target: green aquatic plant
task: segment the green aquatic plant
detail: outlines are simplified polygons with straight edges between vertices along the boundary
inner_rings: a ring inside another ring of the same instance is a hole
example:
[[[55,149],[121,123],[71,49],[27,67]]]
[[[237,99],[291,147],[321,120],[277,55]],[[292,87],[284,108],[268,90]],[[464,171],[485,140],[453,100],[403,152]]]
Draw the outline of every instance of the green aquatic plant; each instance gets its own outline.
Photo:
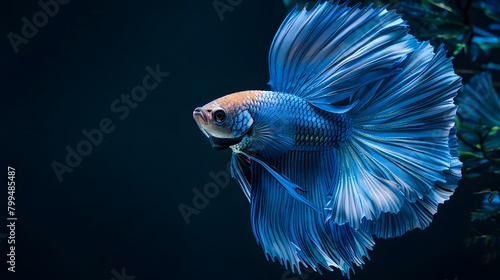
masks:
[[[480,245],[483,250],[483,260],[486,262],[490,262],[500,257],[500,199],[499,190],[486,189],[475,194],[484,194],[482,208],[476,210],[471,213],[472,221],[476,221],[486,223],[487,229],[481,231],[476,229],[472,230],[469,238],[467,241],[467,246]]]
[[[459,150],[464,166],[463,171],[464,177],[474,178],[475,182],[482,185],[483,189],[474,194],[484,195],[481,209],[477,209],[471,213],[471,220],[486,228],[482,231],[475,229],[471,231],[471,235],[467,242],[468,246],[480,244],[484,251],[483,257],[486,262],[490,262],[500,256],[500,142],[500,99],[493,87],[492,77],[489,73],[485,72],[474,76],[463,87],[459,93],[456,100],[459,106],[458,115],[456,122],[458,132],[456,136],[460,139]]]
[[[457,136],[461,142],[459,151],[461,158],[464,163],[464,176],[471,178],[485,175],[487,173],[500,174],[500,146],[496,146],[491,139],[496,137],[500,131],[500,126],[494,126],[492,127],[484,124],[482,119],[480,116],[477,122],[474,126],[461,123],[458,119],[456,120],[458,131]]]
[[[493,86],[491,74],[486,71],[472,77],[468,83],[463,86],[456,99],[459,106],[456,121],[456,126],[458,131],[457,136],[460,140],[459,147],[461,158],[464,163],[464,176],[471,178],[480,176],[500,174],[500,99]]]
[[[459,1],[422,0],[417,2],[409,1],[400,1],[400,10],[409,21],[416,36],[423,40],[430,40],[434,46],[444,43],[454,56],[459,53],[465,48],[467,44],[472,38],[472,28],[468,16],[468,12],[471,2],[469,0],[465,6],[457,5]]]
[[[496,0],[483,0],[479,1],[474,1],[475,6],[476,6],[483,10],[485,15],[486,15],[493,20],[500,22],[500,3]]]
[[[421,40],[429,40],[433,46],[445,45],[447,50],[454,56],[464,54],[469,61],[466,69],[458,69],[458,73],[473,73],[483,70],[500,70],[500,64],[492,59],[497,56],[491,54],[500,49],[500,5],[494,0],[475,1],[471,0],[417,0],[413,1],[407,0],[393,0],[389,3],[401,13],[409,23],[413,34]]]

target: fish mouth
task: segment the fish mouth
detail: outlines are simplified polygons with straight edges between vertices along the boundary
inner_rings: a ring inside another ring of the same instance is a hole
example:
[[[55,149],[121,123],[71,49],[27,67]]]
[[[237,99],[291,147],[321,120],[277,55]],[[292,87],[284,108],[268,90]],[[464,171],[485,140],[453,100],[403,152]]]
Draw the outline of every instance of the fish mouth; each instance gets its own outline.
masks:
[[[203,108],[199,107],[197,107],[193,112],[193,116],[197,121],[200,117],[207,125],[208,123],[208,117],[206,112]]]
[[[202,123],[208,124],[208,117],[206,112],[203,108],[199,107],[197,107],[193,112],[193,117],[195,120],[199,128],[206,137],[210,138],[210,136],[207,131],[203,128]]]

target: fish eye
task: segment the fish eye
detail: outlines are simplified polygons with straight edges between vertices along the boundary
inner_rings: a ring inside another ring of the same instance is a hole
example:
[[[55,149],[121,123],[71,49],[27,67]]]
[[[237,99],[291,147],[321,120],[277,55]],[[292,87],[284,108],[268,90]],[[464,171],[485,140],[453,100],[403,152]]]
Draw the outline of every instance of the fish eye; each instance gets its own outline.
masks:
[[[219,123],[224,121],[226,117],[226,112],[222,109],[217,109],[213,111],[212,114],[213,119],[214,119]]]

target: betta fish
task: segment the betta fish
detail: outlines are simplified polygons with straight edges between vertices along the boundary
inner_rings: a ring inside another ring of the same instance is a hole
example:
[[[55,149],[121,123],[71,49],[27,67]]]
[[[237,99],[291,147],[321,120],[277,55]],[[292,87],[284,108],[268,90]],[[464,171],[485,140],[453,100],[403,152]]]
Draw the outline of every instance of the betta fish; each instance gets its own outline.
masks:
[[[239,184],[250,203],[252,232],[269,260],[277,260],[287,268],[300,273],[301,268],[339,270],[348,276],[358,266],[362,266],[374,244],[374,238],[392,238],[416,228],[427,228],[440,204],[449,199],[461,177],[461,163],[458,157],[456,131],[454,124],[456,109],[453,100],[461,85],[461,78],[454,73],[452,63],[442,46],[435,50],[428,42],[420,42],[408,33],[408,27],[398,14],[381,7],[350,7],[345,3],[325,1],[309,9],[293,9],[283,22],[274,38],[269,52],[270,90],[248,90],[226,95],[194,110],[193,116],[199,128],[209,140],[215,150],[232,149],[231,175]]]

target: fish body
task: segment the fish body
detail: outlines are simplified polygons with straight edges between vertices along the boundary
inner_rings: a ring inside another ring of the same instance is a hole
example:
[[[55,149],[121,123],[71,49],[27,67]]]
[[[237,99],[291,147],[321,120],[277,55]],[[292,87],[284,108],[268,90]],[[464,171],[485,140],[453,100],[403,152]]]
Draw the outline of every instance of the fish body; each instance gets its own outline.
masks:
[[[461,163],[458,158],[456,131],[453,122],[457,108],[452,101],[461,84],[442,46],[435,51],[427,42],[419,42],[411,35],[400,16],[383,8],[359,7],[327,1],[308,10],[292,10],[276,34],[269,54],[270,90],[254,90],[238,92],[222,97],[194,110],[193,116],[198,126],[216,150],[232,149],[231,175],[239,184],[250,203],[252,228],[255,237],[269,259],[277,260],[286,267],[299,272],[302,267],[334,269],[348,275],[357,266],[361,266],[375,244],[374,237],[387,238],[399,236],[412,229],[428,227],[440,204],[449,199],[461,177]]]
[[[260,119],[274,115],[277,110],[281,116],[265,126],[268,131],[281,131],[280,143],[274,143],[281,147],[274,155],[291,150],[311,151],[329,149],[337,146],[349,139],[351,132],[350,127],[352,122],[349,115],[332,113],[316,108],[303,99],[294,95],[269,91],[243,91],[226,96],[206,105],[198,110],[209,111],[211,107],[238,108],[231,131],[235,132],[231,136],[236,138],[245,133],[245,128],[250,129],[251,125],[246,125],[249,123],[253,124],[255,119]],[[237,150],[265,153],[269,153],[269,143],[261,143],[267,135],[262,135],[263,131],[257,129],[245,134],[241,141],[230,148]],[[253,117],[248,119],[249,115]]]

